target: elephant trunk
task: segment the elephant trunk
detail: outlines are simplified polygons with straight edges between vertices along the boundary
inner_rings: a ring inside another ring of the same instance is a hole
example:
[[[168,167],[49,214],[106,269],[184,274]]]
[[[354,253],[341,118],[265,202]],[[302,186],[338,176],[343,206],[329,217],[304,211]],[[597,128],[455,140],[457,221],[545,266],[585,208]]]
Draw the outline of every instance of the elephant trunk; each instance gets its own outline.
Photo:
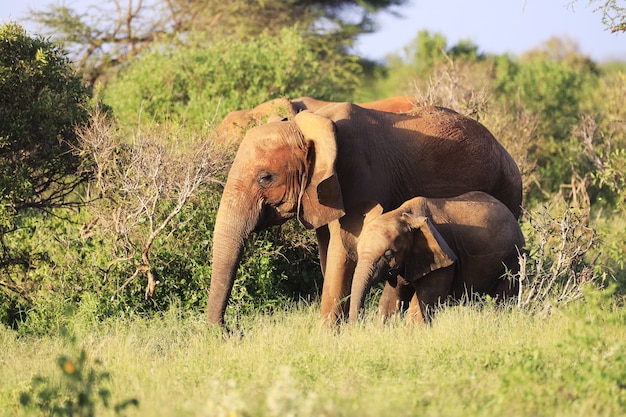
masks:
[[[251,216],[250,209],[242,208],[236,199],[228,197],[225,190],[216,218],[213,237],[212,270],[207,309],[207,320],[210,325],[223,325],[225,312],[233,286],[239,264],[243,254],[245,242],[254,228],[258,219],[259,213]]]
[[[349,318],[351,322],[356,322],[359,318],[364,306],[365,298],[368,292],[376,282],[376,276],[371,266],[373,264],[359,259],[354,273],[351,290]]]

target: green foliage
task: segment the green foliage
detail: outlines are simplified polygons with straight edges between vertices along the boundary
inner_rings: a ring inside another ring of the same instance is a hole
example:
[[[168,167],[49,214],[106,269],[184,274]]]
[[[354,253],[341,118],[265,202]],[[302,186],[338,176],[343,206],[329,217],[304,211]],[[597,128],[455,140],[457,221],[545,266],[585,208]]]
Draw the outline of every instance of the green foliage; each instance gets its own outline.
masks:
[[[16,241],[23,245],[28,245],[29,251],[37,255],[31,264],[31,268],[22,273],[7,273],[3,278],[12,286],[0,291],[0,311],[4,312],[2,324],[21,329],[26,333],[42,334],[53,329],[57,329],[64,323],[66,310],[75,306],[88,294],[99,297],[103,307],[101,312],[104,316],[106,301],[110,295],[103,279],[110,258],[106,255],[108,246],[106,240],[96,233],[92,233],[83,227],[93,219],[84,211],[78,212],[67,210],[63,211],[57,210],[54,215],[42,215],[28,217],[32,225],[32,235]]]
[[[188,310],[205,309],[210,273],[210,249],[212,245],[212,232],[219,199],[217,188],[208,188],[187,204],[181,214],[184,219],[183,225],[170,234],[159,237],[155,243],[151,258],[153,271],[159,283],[151,300],[145,300],[145,281],[140,275],[120,291],[121,286],[131,277],[136,268],[135,263],[141,262],[137,253],[132,260],[120,256],[119,239],[107,232],[103,225],[92,222],[92,218],[80,214],[64,219],[49,220],[38,229],[35,238],[48,253],[53,262],[49,265],[44,264],[14,282],[29,289],[27,298],[7,295],[2,304],[8,313],[2,322],[18,329],[23,333],[41,335],[68,325],[67,309],[77,309],[97,323],[113,316],[132,314],[144,314],[151,315],[167,309],[174,303]],[[83,224],[90,224],[89,230],[84,229]],[[135,233],[145,233],[144,228]]]
[[[461,59],[472,62],[473,61],[479,61],[485,59],[485,55],[479,52],[479,46],[468,40],[460,40],[457,44],[449,48],[446,54],[453,59]]]
[[[291,302],[303,299],[311,301],[317,299],[322,285],[322,280],[316,245],[313,234],[298,223],[290,222],[280,227],[261,232],[248,243],[244,257],[240,265],[229,304],[229,314],[239,315],[254,312],[267,312],[279,310]]]
[[[9,210],[21,211],[32,207],[45,209],[63,204],[75,187],[86,179],[86,173],[79,171],[85,160],[73,152],[77,139],[73,127],[87,122],[90,91],[82,83],[80,77],[75,74],[70,62],[59,47],[42,38],[32,38],[18,25],[10,23],[0,26],[0,94],[3,98],[0,104],[0,192],[2,206]]]
[[[519,307],[539,311],[545,311],[581,299],[587,287],[602,287],[604,274],[596,269],[596,260],[592,256],[597,248],[598,240],[595,230],[587,225],[586,213],[568,207],[556,215],[550,213],[559,209],[543,207],[535,211],[526,213],[527,220],[522,223],[528,253],[520,254],[521,270],[519,276],[521,286],[517,303]]]
[[[398,52],[389,54],[386,58],[387,64],[384,69],[376,71],[371,79],[366,79],[363,84],[369,90],[373,91],[373,95],[363,92],[359,92],[359,99],[365,98],[372,100],[397,95],[403,95],[410,94],[414,87],[414,83],[427,80],[434,67],[446,59],[445,52],[447,41],[443,35],[422,30],[418,32],[416,38]]]
[[[616,197],[615,205],[621,210],[626,210],[626,149],[621,148],[603,156],[604,163],[603,170],[596,171],[592,173],[592,178],[598,186],[607,188]]]
[[[569,129],[563,130],[559,127],[569,127],[576,118],[581,97],[582,77],[573,69],[561,63],[534,59],[524,63],[513,61],[507,56],[502,56],[497,62],[496,80],[497,82],[495,90],[499,97],[504,100],[511,100],[513,105],[523,105],[535,112],[545,113],[542,127],[546,129],[546,135],[562,139],[562,135],[567,133]]]
[[[114,107],[116,115],[125,124],[136,124],[138,120],[161,122],[167,120],[189,124],[197,127],[220,120],[229,111],[242,108],[250,108],[268,99],[286,96],[294,97],[306,95],[331,100],[349,95],[357,85],[357,76],[360,70],[356,60],[328,47],[315,37],[302,38],[299,28],[282,29],[279,37],[265,33],[246,41],[221,40],[213,42],[195,40],[186,45],[164,46],[142,56],[121,71],[119,77],[110,83],[105,90],[105,100]]]
[[[210,261],[214,224],[219,202],[221,187],[210,186],[202,189],[183,209],[180,215],[183,220],[175,232],[163,236],[156,241],[152,257],[152,269],[159,282],[155,293],[149,302],[144,300],[145,282],[138,280],[116,296],[117,302],[124,306],[124,311],[142,311],[151,312],[167,310],[173,303],[189,311],[202,310],[206,307],[207,297],[211,273]],[[118,287],[133,272],[129,267],[117,271],[116,283]],[[116,288],[111,286],[108,290],[113,292]]]
[[[32,299],[36,285],[23,279],[24,275],[50,260],[50,255],[35,237],[36,231],[52,218],[46,212],[55,208],[78,204],[74,191],[90,177],[84,166],[89,162],[87,158],[74,152],[77,141],[75,126],[88,122],[89,91],[75,73],[64,52],[55,45],[41,38],[32,38],[18,25],[10,23],[0,26],[0,145],[0,275],[0,319],[11,322],[26,300]]]
[[[306,38],[317,36],[322,38],[322,43],[338,50],[344,50],[351,45],[359,34],[374,31],[373,16],[376,12],[406,3],[406,0],[295,0],[267,0],[261,1],[239,0],[207,0],[199,1],[177,0],[156,0],[137,2],[128,1],[133,13],[119,13],[119,4],[108,2],[95,3],[76,11],[71,5],[60,5],[52,4],[42,11],[33,11],[31,18],[56,40],[72,50],[77,63],[90,83],[95,84],[97,80],[106,80],[114,71],[127,63],[132,58],[159,47],[163,43],[169,45],[178,39],[187,38],[194,32],[206,35],[207,44],[218,38],[226,38],[235,43],[243,39],[249,39],[264,32],[274,37],[279,37],[283,28],[297,26],[302,28],[301,37]]]
[[[496,83],[494,90],[497,99],[512,111],[526,110],[540,116],[537,131],[540,136],[530,152],[538,167],[541,180],[540,186],[544,192],[552,193],[558,191],[560,184],[569,183],[573,174],[588,171],[588,159],[581,158],[579,142],[571,136],[572,127],[577,123],[582,109],[582,102],[589,97],[589,91],[594,86],[595,77],[593,73],[582,72],[563,61],[554,61],[536,58],[520,62],[512,61],[508,56],[498,57],[495,73]]]
[[[28,410],[39,410],[42,415],[55,415],[64,416],[93,417],[101,406],[107,408],[113,407],[115,414],[120,414],[130,406],[139,406],[139,401],[134,398],[115,404],[111,404],[112,394],[107,385],[110,378],[109,372],[102,370],[102,363],[97,359],[90,359],[85,349],[81,349],[76,355],[60,355],[57,360],[57,364],[62,374],[61,381],[58,382],[48,377],[36,376],[32,378],[30,390],[20,394],[20,404]],[[72,347],[76,350],[76,342],[75,338],[70,337]]]
[[[421,29],[418,33],[416,38],[403,49],[403,57],[402,61],[409,65],[413,70],[415,76],[420,77],[427,76],[434,68],[437,64],[445,60],[445,53],[447,45],[447,39],[442,35],[438,33],[431,34],[430,32]]]

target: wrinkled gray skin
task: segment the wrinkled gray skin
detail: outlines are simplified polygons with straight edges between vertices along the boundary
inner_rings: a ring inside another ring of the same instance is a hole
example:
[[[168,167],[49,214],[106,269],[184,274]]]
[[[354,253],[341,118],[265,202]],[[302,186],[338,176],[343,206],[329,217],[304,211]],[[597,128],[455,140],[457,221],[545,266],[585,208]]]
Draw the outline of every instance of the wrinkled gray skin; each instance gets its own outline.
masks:
[[[365,109],[350,103],[335,103],[323,107],[315,112],[303,111],[294,116],[293,120],[270,123],[250,129],[239,146],[224,189],[214,228],[212,270],[207,313],[209,324],[223,324],[225,311],[246,241],[252,232],[283,223],[294,216],[307,228],[315,229],[319,244],[320,260],[324,280],[321,304],[322,319],[333,324],[348,311],[343,299],[349,294],[355,264],[356,242],[352,231],[343,228],[338,220],[363,201],[376,200],[386,210],[393,209],[412,197],[419,195],[438,197],[454,196],[471,190],[482,190],[492,194],[506,204],[513,213],[519,215],[522,195],[520,171],[513,159],[484,126],[451,110],[429,106],[418,107],[409,115]]]
[[[380,205],[363,210],[364,222],[357,246],[358,260],[353,279],[351,293],[350,319],[354,322],[358,317],[368,291],[374,284],[386,280],[394,287],[405,287],[400,289],[402,301],[410,305],[407,316],[411,322],[423,323],[428,320],[438,304],[449,299],[457,300],[469,293],[488,295],[502,299],[516,295],[518,291],[518,281],[502,278],[507,270],[516,273],[519,269],[518,256],[524,246],[524,239],[516,218],[505,205],[490,195],[480,192],[471,192],[454,198],[438,199],[419,197],[413,198],[394,210],[384,213]],[[381,320],[385,320],[390,312],[381,311]]]

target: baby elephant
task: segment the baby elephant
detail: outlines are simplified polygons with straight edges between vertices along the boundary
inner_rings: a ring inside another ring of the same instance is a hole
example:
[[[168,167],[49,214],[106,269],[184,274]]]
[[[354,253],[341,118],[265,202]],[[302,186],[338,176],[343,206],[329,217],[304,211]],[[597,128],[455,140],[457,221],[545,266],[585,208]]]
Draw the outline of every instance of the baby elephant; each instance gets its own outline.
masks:
[[[408,293],[408,297],[400,295],[400,299],[411,300],[407,316],[410,321],[423,323],[430,319],[435,306],[449,298],[458,299],[469,293],[487,294],[496,297],[504,298],[517,294],[519,283],[503,276],[507,270],[514,272],[519,271],[518,254],[524,246],[524,238],[516,219],[509,209],[498,200],[483,192],[471,192],[452,198],[431,198],[417,197],[407,201],[397,209],[382,214],[382,207],[378,205],[364,213],[363,227],[358,238],[357,251],[358,260],[352,283],[350,307],[350,319],[356,321],[363,306],[365,297],[371,286],[383,280],[388,280],[399,294]],[[384,300],[381,300],[381,314],[383,319],[392,312],[390,307],[386,309]]]

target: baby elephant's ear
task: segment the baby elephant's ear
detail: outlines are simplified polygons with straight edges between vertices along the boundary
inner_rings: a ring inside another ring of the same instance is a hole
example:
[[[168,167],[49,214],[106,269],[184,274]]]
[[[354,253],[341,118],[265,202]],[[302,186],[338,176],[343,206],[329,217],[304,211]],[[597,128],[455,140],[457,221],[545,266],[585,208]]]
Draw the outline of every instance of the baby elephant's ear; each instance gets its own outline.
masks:
[[[414,281],[438,269],[447,267],[451,265],[457,260],[457,256],[452,250],[436,228],[428,218],[423,216],[415,216],[410,213],[403,213],[402,218],[409,226],[413,234],[413,245],[408,255],[406,262],[405,278],[410,281]]]

